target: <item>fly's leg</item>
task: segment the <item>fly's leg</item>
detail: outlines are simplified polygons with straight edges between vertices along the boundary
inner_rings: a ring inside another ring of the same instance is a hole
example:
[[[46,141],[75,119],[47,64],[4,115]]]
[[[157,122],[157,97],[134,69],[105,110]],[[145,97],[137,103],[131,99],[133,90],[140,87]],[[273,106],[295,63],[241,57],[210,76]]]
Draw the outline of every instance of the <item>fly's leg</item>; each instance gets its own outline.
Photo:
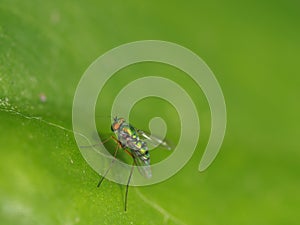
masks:
[[[115,137],[111,136],[111,137],[104,141],[103,143],[107,142],[108,140],[113,139],[116,143],[117,141],[117,145],[113,156],[114,156],[113,160],[112,160],[110,165],[109,167],[104,174],[98,183],[97,187],[101,187],[100,186],[107,174],[111,168],[116,159],[116,156],[119,148],[123,148],[122,147],[120,143]]]
[[[134,158],[134,157],[131,152],[126,149],[123,150],[127,153],[127,154],[133,158]]]
[[[93,145],[83,146],[78,146],[81,148],[87,148],[94,147],[100,145],[100,143],[104,144],[110,140],[112,139],[117,142],[119,141],[115,138],[116,137],[111,136],[105,140],[104,141]]]
[[[104,174],[98,183],[97,187],[101,187],[100,186],[107,174],[111,168],[116,159],[116,157],[118,150],[120,146],[118,145],[117,144],[115,152],[113,156],[114,156],[113,161],[112,159],[111,163],[109,167]]]
[[[126,212],[127,208],[127,201],[128,191],[129,185],[132,175],[134,167],[135,161],[133,161],[132,167],[130,173],[126,187],[125,198],[125,207],[124,209]],[[131,152],[130,155],[132,156]],[[127,150],[126,152],[128,152]]]
[[[100,186],[107,174],[111,168],[116,159],[116,156],[119,148],[123,148],[122,147],[120,143],[114,136],[111,136],[102,142],[101,143],[104,144],[110,140],[113,139],[117,144],[115,151],[113,157],[114,155],[114,158],[111,163],[109,167],[100,180],[97,186],[97,187],[101,187]],[[87,148],[94,147],[100,145],[100,143],[97,144],[86,146],[80,146],[80,148]]]

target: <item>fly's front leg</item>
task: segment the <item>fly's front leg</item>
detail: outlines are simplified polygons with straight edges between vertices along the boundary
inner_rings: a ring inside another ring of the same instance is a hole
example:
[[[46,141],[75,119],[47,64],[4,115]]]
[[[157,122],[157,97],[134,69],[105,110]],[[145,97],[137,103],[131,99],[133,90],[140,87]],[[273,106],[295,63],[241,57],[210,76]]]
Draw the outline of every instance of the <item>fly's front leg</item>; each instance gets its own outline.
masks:
[[[115,157],[113,158],[109,167],[104,174],[98,183],[97,187],[100,187],[101,184],[111,168],[116,159],[116,156],[119,148],[123,148],[122,147],[120,143],[115,137],[112,136],[105,141],[106,142],[111,139],[113,139],[117,144],[115,151],[113,156]]]
[[[111,136],[102,142],[96,144],[85,146],[78,146],[81,148],[88,148],[95,147],[100,145],[100,143],[104,144],[110,140],[112,139],[113,140],[118,143],[118,141],[115,137]]]

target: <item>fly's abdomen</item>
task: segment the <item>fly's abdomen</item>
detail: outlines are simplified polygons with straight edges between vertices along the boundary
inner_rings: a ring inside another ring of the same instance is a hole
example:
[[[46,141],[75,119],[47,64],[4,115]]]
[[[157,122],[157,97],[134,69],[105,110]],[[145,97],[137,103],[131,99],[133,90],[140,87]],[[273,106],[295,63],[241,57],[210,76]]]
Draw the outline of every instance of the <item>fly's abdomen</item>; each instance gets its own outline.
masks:
[[[134,152],[135,157],[137,157],[147,165],[151,164],[150,163],[150,155],[148,151],[148,148],[147,143],[139,139],[139,137],[136,132],[135,128],[128,124],[124,123],[123,123],[117,131],[118,139],[122,144],[123,146],[128,148],[132,151]]]
[[[140,140],[138,141],[137,141],[135,146],[136,150],[135,151],[136,155],[146,163],[150,163],[150,156],[147,145],[146,143]]]

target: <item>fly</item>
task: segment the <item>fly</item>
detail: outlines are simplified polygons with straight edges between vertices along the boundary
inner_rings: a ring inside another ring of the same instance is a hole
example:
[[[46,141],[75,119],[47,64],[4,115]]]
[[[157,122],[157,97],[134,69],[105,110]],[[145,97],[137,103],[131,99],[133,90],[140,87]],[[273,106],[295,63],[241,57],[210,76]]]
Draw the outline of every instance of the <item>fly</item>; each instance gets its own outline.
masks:
[[[133,159],[132,167],[129,175],[126,187],[125,200],[125,212],[127,209],[127,203],[128,189],[130,181],[132,176],[134,165],[138,167],[139,172],[146,178],[151,178],[152,174],[150,164],[150,156],[148,147],[147,142],[151,142],[153,144],[159,145],[171,151],[171,147],[164,141],[156,137],[150,135],[146,132],[136,128],[130,124],[126,122],[124,118],[115,117],[110,129],[114,132],[115,136],[112,136],[104,142],[109,141],[107,140],[113,139],[117,144],[116,149],[114,155],[114,159],[107,170],[102,177],[98,183],[97,187],[99,187],[112,166],[112,165],[116,159],[116,156],[119,149],[122,149],[130,155]]]

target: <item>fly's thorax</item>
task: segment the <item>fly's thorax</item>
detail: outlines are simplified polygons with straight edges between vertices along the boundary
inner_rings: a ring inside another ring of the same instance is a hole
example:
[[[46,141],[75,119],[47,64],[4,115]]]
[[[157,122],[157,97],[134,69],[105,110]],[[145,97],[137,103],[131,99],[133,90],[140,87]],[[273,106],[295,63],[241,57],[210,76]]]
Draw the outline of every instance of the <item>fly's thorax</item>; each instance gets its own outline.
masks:
[[[125,122],[121,124],[121,125],[116,131],[115,129],[115,134],[122,145],[129,148],[134,150],[138,150],[139,149],[136,145],[137,142],[139,142],[139,138],[134,128]]]
[[[124,123],[120,126],[120,130],[127,134],[129,136],[133,139],[134,139],[138,138],[137,133],[134,127],[129,124],[125,123]]]

